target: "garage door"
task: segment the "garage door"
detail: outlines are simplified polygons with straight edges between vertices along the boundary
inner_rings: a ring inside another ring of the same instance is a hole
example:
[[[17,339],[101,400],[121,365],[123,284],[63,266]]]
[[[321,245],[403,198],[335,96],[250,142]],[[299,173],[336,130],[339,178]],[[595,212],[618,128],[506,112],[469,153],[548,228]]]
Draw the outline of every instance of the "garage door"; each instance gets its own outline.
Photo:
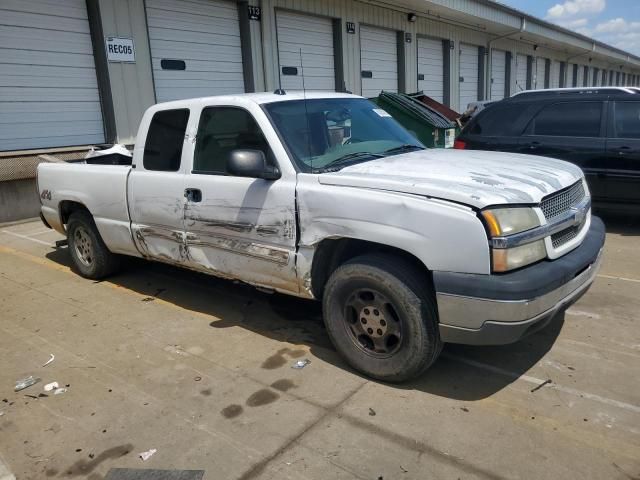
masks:
[[[504,98],[506,69],[506,52],[501,50],[493,49],[491,57],[491,100],[500,100]]]
[[[517,54],[516,57],[516,92],[523,91],[527,89],[527,55]]]
[[[395,31],[361,25],[360,30],[362,96],[369,97],[377,96],[381,90],[398,92],[398,78],[397,35]]]
[[[577,76],[576,87],[583,87],[584,75],[584,68],[583,66],[578,64],[577,67]]]
[[[460,74],[459,83],[459,109],[463,111],[467,109],[468,104],[478,100],[478,82],[479,72],[478,47],[461,43],[459,53]]]
[[[550,79],[550,88],[560,88],[560,62],[556,60],[552,60],[551,64]]]
[[[85,0],[59,0],[55,2],[14,0],[3,0],[0,4],[0,147],[2,151],[104,143],[104,132],[94,60]]]
[[[213,0],[145,0],[156,97],[158,102],[187,98],[245,92],[244,83],[237,5],[231,1]]]
[[[542,57],[536,57],[536,65],[535,76],[534,81],[535,89],[545,89],[546,63],[546,59]]]
[[[444,65],[443,44],[441,39],[431,39],[419,37],[417,42],[418,56],[418,89],[423,91],[427,95],[439,102],[443,102],[444,90]]]
[[[308,90],[325,90],[334,91],[336,87],[334,63],[333,27],[331,19],[281,11],[276,14],[279,63],[282,87],[286,90],[303,90],[303,73],[304,75],[304,88]]]

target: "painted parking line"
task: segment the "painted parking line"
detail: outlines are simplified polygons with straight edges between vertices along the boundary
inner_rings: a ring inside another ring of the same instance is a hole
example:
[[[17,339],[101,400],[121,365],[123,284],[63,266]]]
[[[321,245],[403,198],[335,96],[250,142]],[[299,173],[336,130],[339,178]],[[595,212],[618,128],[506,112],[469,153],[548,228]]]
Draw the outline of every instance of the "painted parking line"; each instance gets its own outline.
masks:
[[[29,236],[16,233],[5,229],[0,231],[2,233],[19,238],[40,244],[45,245],[49,247],[54,247],[55,245],[56,244],[50,242],[46,242],[42,240],[36,239]]]
[[[599,274],[596,276],[603,278],[618,280],[631,282],[636,283],[640,283],[640,279],[637,279],[626,277],[613,276],[604,274]]]
[[[548,389],[552,389],[575,396],[591,400],[603,404],[626,410],[635,413],[640,413],[640,406],[623,402],[617,400],[564,386],[554,383],[550,383],[544,384],[545,380],[531,376],[521,374],[463,357],[446,353],[442,353],[443,357],[459,362],[487,371],[512,378],[515,380],[521,380],[536,386],[545,385],[541,388]]]

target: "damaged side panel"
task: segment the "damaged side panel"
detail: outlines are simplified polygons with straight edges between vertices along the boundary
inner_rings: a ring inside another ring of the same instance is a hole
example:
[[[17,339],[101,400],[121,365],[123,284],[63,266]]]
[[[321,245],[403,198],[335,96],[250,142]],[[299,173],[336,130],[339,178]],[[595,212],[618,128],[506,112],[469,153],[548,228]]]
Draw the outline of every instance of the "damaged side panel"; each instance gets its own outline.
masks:
[[[428,268],[433,270],[490,273],[490,256],[486,234],[483,226],[472,209],[461,205],[417,195],[343,186],[320,185],[317,175],[300,174],[298,181],[298,202],[300,225],[300,237],[298,267],[298,278],[301,292],[311,293],[311,267],[314,251],[322,240],[330,238],[350,238],[378,243],[400,249],[417,257]]]
[[[190,188],[196,188],[202,192],[202,200],[197,202],[188,201],[184,207],[185,243],[188,252],[187,267],[288,293],[298,294],[295,259],[296,239],[295,198],[295,177],[290,179],[282,178],[276,181],[267,181],[260,179],[213,175],[189,174],[186,179]]]

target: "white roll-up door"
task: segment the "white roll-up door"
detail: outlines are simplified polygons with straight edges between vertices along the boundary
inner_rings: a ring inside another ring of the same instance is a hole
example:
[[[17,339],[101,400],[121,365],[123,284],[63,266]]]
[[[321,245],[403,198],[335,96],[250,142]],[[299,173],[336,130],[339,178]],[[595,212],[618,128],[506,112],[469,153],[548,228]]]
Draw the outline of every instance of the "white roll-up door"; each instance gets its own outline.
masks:
[[[418,61],[418,89],[422,91],[428,96],[440,102],[443,102],[444,90],[444,62],[443,43],[441,39],[432,39],[419,37],[417,41]]]
[[[504,98],[506,69],[506,52],[502,50],[493,49],[491,55],[491,100],[500,100]]]
[[[382,90],[394,92],[398,92],[398,69],[397,46],[397,35],[395,31],[368,26],[360,25],[360,32],[362,97],[376,97]]]
[[[304,77],[304,89],[309,90],[325,90],[334,91],[336,87],[334,59],[333,28],[332,19],[282,11],[276,13],[279,67],[282,88],[286,90],[302,90]]]
[[[521,91],[527,90],[527,55],[517,54],[516,57],[516,88],[514,93]]]
[[[534,81],[535,89],[545,89],[546,63],[546,59],[542,57],[536,57],[536,63],[535,76]]]
[[[569,87],[574,87],[576,86],[574,82],[574,74],[575,64],[573,63],[569,63],[568,66],[567,77],[567,81],[566,86]]]
[[[19,150],[103,143],[105,138],[89,24],[85,0],[30,1],[18,0],[3,0],[0,4],[0,151]]]
[[[581,87],[583,86],[584,72],[584,68],[583,66],[578,64],[577,67],[577,76],[576,87]]]
[[[459,85],[459,110],[465,111],[469,103],[478,101],[479,61],[478,56],[479,52],[477,46],[470,45],[461,43],[459,53],[459,68],[460,72]]]
[[[231,1],[219,0],[145,0],[156,97],[158,102],[187,98],[245,92],[237,3]]]
[[[550,77],[550,88],[560,88],[560,61],[552,60],[551,64]]]
[[[588,86],[589,72],[589,67],[587,66],[579,66],[579,70],[580,70],[582,74],[580,77],[579,85],[577,86],[584,87]]]

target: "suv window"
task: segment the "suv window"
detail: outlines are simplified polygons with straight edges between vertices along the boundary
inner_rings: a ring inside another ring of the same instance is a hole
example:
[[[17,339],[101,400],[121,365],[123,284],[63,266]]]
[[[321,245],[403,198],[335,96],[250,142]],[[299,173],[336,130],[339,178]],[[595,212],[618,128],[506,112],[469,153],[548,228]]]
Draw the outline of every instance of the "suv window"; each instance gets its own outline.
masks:
[[[640,102],[615,102],[614,111],[614,129],[613,138],[640,138]]]
[[[208,107],[203,109],[198,128],[193,169],[194,173],[202,173],[227,175],[226,165],[231,152],[238,149],[261,150],[266,156],[268,163],[274,164],[273,156],[267,141],[260,128],[251,114],[243,109],[235,107]]]
[[[518,117],[527,107],[523,104],[512,104],[504,106],[492,105],[484,111],[479,113],[476,120],[469,130],[469,134],[495,136],[507,136],[515,134],[514,130]]]
[[[177,171],[180,167],[181,157],[189,114],[189,109],[179,109],[175,110],[168,110],[156,112],[152,118],[146,139],[143,160],[143,165],[146,170],[163,171]]]
[[[602,108],[602,102],[581,102],[567,102],[557,103],[544,107],[536,116],[532,121],[529,131],[531,135],[561,136],[578,137],[599,137],[600,135]]]

